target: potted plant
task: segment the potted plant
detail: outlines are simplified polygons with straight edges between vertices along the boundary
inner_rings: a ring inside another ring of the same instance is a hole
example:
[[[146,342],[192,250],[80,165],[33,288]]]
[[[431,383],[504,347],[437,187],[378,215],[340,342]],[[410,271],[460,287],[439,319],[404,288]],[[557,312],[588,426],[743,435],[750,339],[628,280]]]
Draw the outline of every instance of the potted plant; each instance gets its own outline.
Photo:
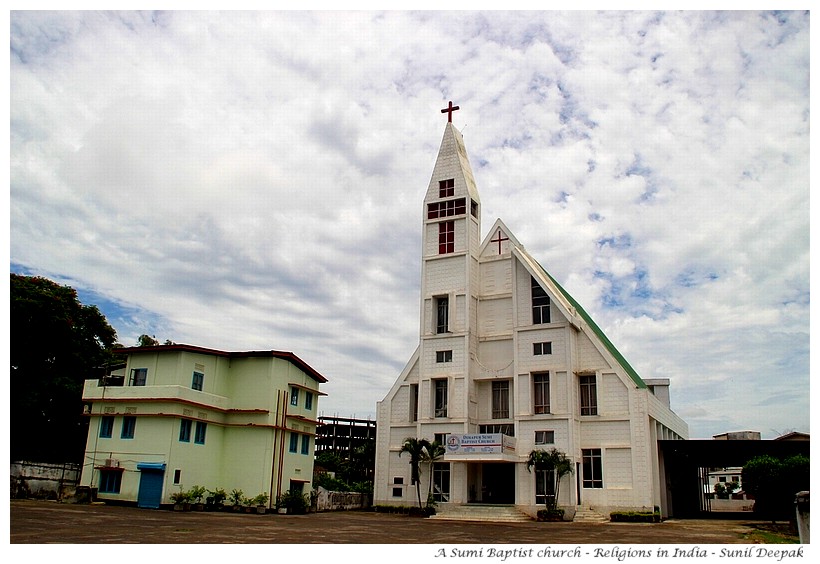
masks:
[[[278,497],[277,504],[277,508],[280,513],[298,514],[302,514],[306,513],[309,506],[309,499],[304,495],[298,492],[288,491]],[[282,508],[286,511],[281,511]]]
[[[170,497],[171,501],[174,502],[174,511],[186,511],[190,510],[190,497],[188,492],[178,491],[180,492],[174,492]]]
[[[206,507],[210,510],[216,509],[217,510],[222,510],[224,507],[224,502],[227,498],[227,492],[222,488],[217,488],[213,490],[208,490],[209,495],[206,499]]]
[[[244,497],[244,492],[240,489],[233,489],[229,496],[232,506],[232,510],[235,512],[241,511],[243,505]]]
[[[203,511],[204,509],[203,498],[207,492],[206,488],[196,485],[190,489],[188,493],[190,500],[194,505],[194,508],[199,511]]]
[[[266,505],[269,499],[269,495],[265,492],[258,495],[252,499],[252,504],[256,506],[257,514],[264,514],[266,509]]]

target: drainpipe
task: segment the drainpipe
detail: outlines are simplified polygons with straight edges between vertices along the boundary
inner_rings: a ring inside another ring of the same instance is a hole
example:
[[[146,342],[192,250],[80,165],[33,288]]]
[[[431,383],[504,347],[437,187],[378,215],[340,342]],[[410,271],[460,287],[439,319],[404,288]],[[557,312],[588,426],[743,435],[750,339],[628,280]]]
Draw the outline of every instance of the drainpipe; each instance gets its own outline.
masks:
[[[282,421],[280,435],[279,471],[277,487],[277,499],[281,494],[283,469],[284,463],[284,454],[285,434],[287,414],[287,407],[289,399],[289,394],[286,390],[283,394],[282,413]]]
[[[278,494],[274,490],[274,483],[277,472],[277,442],[279,442],[279,438],[278,433],[283,432],[279,428],[279,414],[281,398],[281,390],[278,390],[274,425],[274,434],[272,442],[272,460],[270,486],[269,490],[271,493],[269,500],[269,504],[268,508],[271,509],[275,499],[278,498]]]

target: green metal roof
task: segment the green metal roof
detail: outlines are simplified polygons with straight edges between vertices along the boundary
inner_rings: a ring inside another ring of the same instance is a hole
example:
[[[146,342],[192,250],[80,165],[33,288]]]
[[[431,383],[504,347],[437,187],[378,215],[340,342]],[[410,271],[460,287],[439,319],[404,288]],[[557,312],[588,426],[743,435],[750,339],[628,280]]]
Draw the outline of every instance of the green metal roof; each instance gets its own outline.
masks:
[[[634,369],[623,356],[586,311],[538,262],[533,259],[536,265],[540,268],[543,273],[560,291],[567,301],[569,301],[581,317],[592,330],[616,360],[631,378],[638,388],[647,388],[646,384]]]

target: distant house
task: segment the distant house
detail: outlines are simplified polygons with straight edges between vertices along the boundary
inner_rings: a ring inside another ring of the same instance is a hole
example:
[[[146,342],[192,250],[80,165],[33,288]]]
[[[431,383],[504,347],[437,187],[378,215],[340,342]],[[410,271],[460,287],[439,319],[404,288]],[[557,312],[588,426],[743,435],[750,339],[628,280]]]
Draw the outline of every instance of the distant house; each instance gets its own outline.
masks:
[[[781,441],[810,441],[810,434],[801,432],[790,432],[778,437],[772,440]]]
[[[317,411],[320,385],[328,380],[293,353],[277,351],[226,352],[185,345],[126,348],[116,351],[126,357],[125,365],[106,377],[86,381],[83,392],[86,415],[91,419],[80,485],[97,489],[99,499],[134,502],[141,507],[155,508],[171,502],[171,494],[199,485],[209,489],[242,490],[248,498],[267,492],[273,505],[278,495],[288,490],[303,491],[312,481]]]
[[[713,440],[761,440],[761,433],[757,431],[750,431],[739,431],[729,432],[713,435]]]

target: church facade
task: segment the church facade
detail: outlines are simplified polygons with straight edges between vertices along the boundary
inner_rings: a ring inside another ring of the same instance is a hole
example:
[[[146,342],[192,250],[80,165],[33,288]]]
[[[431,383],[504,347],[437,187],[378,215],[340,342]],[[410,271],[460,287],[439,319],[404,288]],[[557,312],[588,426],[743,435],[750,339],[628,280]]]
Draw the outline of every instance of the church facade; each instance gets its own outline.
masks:
[[[688,439],[688,425],[670,409],[668,379],[643,380],[585,311],[527,251],[502,221],[498,219],[482,240],[481,203],[461,133],[448,121],[424,202],[419,345],[384,399],[377,404],[377,439],[374,505],[416,505],[417,487],[411,483],[409,456],[399,451],[407,438],[427,439],[444,445],[444,455],[436,461],[422,463],[421,500],[431,497],[438,505],[476,503],[513,505],[533,516],[554,493],[549,478],[526,467],[528,456],[534,450],[559,450],[571,460],[573,472],[561,480],[557,503],[571,515],[581,506],[602,512],[659,508],[666,515],[669,498],[657,440]]]

